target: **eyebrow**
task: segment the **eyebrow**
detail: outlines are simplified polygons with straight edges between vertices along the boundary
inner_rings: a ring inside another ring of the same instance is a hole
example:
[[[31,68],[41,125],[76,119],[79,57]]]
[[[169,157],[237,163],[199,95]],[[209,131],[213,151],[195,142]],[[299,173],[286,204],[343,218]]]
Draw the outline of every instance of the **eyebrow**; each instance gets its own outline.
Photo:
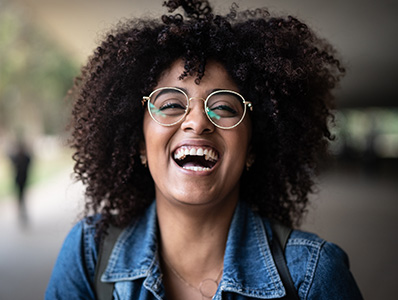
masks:
[[[169,93],[179,93],[179,92],[171,90],[163,89],[165,90],[162,90],[158,93],[154,99],[154,101],[159,97],[164,94]]]
[[[207,95],[207,96],[216,91],[225,90],[229,90],[231,89],[220,88],[217,88],[209,90],[206,91]],[[174,87],[179,89],[186,93],[189,96],[188,90],[182,87],[176,86],[174,86]]]

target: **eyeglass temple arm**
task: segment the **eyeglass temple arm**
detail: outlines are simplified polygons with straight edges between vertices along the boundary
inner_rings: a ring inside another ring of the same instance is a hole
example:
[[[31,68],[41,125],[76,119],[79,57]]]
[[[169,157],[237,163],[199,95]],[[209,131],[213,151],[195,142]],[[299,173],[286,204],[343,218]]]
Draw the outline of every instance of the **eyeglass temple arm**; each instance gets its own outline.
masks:
[[[144,105],[145,107],[145,103],[150,100],[150,97],[144,96],[143,97],[143,98],[141,102],[143,107]]]
[[[245,103],[248,107],[250,110],[251,111],[253,111],[253,107],[252,102],[246,101]]]

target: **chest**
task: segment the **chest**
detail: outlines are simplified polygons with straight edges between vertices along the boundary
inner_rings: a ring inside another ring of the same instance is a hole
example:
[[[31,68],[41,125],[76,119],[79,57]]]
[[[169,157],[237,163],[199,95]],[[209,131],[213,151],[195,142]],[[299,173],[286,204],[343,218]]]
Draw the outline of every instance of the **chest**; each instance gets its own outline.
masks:
[[[165,293],[161,281],[157,284],[150,285],[142,281],[140,283],[131,281],[120,281],[115,284],[113,295],[114,299],[119,300],[125,300],[129,299],[140,300],[175,300],[173,299],[168,299]],[[197,294],[193,291],[186,290],[182,290],[183,295],[180,295],[186,297],[180,299],[201,300],[208,300],[212,299],[217,300],[242,300],[255,299],[253,298],[244,296],[239,294],[226,292],[217,291],[216,295],[212,298],[207,298]]]

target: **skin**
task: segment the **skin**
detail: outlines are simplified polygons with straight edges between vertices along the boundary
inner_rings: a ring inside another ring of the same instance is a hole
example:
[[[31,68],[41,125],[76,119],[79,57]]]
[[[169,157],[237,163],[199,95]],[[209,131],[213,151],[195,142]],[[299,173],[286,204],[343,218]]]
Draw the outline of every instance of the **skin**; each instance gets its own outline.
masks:
[[[203,101],[214,89],[227,89],[239,92],[238,88],[225,69],[220,63],[213,61],[208,62],[205,74],[199,85],[194,82],[195,77],[187,77],[182,80],[178,79],[184,70],[182,61],[178,60],[162,75],[156,87],[178,87],[187,90],[189,97],[193,97],[188,114],[182,122],[173,126],[167,127],[158,124],[152,120],[148,112],[145,113],[143,126],[145,141],[140,154],[147,156],[149,170],[155,183],[156,200],[160,237],[161,252],[184,279],[197,287],[204,278],[217,278],[223,263],[223,256],[229,227],[239,196],[239,181],[249,155],[249,146],[251,135],[251,122],[248,113],[240,125],[232,129],[221,129],[212,124],[205,115]],[[174,151],[180,146],[210,146],[219,152],[219,160],[210,171],[194,171],[184,169],[177,165],[173,158]],[[167,265],[163,265],[166,289],[169,299],[180,299],[197,296],[197,291],[185,285],[171,273]]]

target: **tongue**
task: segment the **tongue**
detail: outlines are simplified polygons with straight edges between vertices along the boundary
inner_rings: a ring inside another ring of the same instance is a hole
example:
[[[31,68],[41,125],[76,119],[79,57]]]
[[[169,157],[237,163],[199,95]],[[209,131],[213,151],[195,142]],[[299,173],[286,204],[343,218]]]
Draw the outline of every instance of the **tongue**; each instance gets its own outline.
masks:
[[[203,158],[205,157],[193,156],[188,156],[182,161],[180,161],[179,165],[182,167],[205,167],[210,168],[215,165],[214,164],[213,162],[207,161]]]

